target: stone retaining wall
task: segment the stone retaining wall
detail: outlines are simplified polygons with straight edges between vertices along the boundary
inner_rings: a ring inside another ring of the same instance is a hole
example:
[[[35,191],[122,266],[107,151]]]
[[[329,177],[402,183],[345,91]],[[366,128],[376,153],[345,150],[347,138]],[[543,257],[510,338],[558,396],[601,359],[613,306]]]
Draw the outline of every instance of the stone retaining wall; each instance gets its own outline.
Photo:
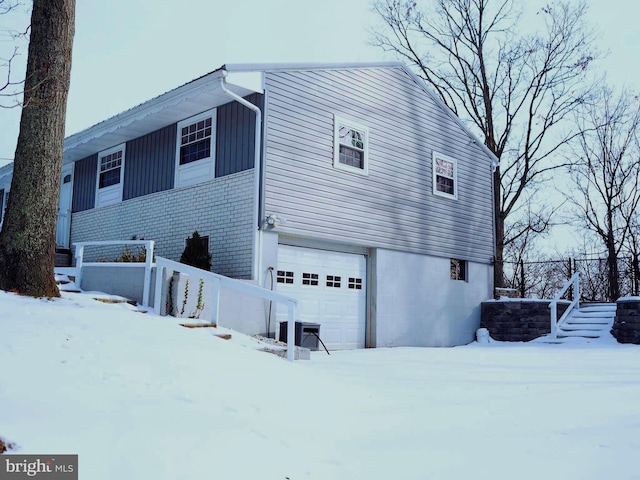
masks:
[[[499,341],[526,342],[550,333],[550,315],[549,300],[523,300],[503,300],[489,301],[481,303],[481,328],[487,328],[492,338]],[[563,314],[570,302],[558,303],[558,318]]]
[[[640,298],[632,299],[621,299],[617,301],[617,306],[616,315],[611,334],[616,338],[619,343],[630,343],[640,345]]]

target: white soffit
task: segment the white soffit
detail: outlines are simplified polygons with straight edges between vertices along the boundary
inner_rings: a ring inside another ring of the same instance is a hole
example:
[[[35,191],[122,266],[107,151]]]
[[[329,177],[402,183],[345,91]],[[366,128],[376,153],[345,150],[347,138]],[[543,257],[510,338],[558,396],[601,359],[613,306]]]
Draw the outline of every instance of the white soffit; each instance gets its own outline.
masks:
[[[221,79],[218,71],[214,73],[166,93],[82,131],[70,136],[65,139],[64,153],[64,163],[71,163],[111,147],[137,138],[202,112],[220,106],[233,100],[222,91],[220,83]],[[232,84],[227,82],[227,88],[238,95],[243,97],[255,92],[255,90]]]

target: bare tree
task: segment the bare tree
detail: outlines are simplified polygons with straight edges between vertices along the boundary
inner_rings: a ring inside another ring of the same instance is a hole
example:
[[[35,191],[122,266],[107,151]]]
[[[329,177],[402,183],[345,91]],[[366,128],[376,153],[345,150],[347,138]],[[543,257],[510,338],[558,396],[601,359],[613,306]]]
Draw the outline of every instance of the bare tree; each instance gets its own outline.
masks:
[[[505,247],[526,232],[541,232],[549,227],[549,218],[545,213],[528,217],[534,222],[524,222],[516,228],[505,226],[508,218],[515,215],[520,203],[552,170],[565,166],[565,162],[558,162],[558,152],[575,134],[574,130],[561,128],[576,107],[588,100],[589,90],[582,87],[586,70],[595,57],[592,47],[594,36],[585,23],[585,3],[572,4],[561,2],[545,7],[537,13],[543,27],[538,31],[525,32],[529,26],[521,20],[520,2],[514,0],[424,0],[430,10],[421,9],[416,0],[374,0],[374,8],[386,27],[374,32],[374,44],[394,54],[414,67],[420,77],[435,90],[442,101],[458,115],[476,128],[487,146],[501,162],[494,174],[494,197],[497,257],[494,272],[494,286],[502,286],[504,280],[502,260]]]
[[[10,108],[19,105],[17,98],[20,92],[20,87],[23,83],[22,79],[16,79],[14,69],[15,61],[19,54],[20,50],[18,43],[27,36],[28,30],[20,31],[0,26],[0,43],[5,43],[9,44],[9,48],[0,50],[0,108]],[[0,16],[8,16],[21,6],[21,2],[17,0],[0,0]]]
[[[60,296],[54,277],[55,234],[67,99],[70,80],[72,49],[75,21],[75,0],[34,0],[31,18],[31,27],[23,103],[11,190],[0,237],[0,288],[32,296]]]
[[[640,201],[640,150],[638,146],[638,128],[640,124],[640,98],[624,91],[617,95],[605,86],[600,91],[600,103],[585,109],[578,115],[576,121],[582,124],[583,133],[579,136],[574,154],[581,160],[572,170],[577,194],[568,197],[586,229],[594,233],[606,250],[607,294],[609,300],[616,300],[620,295],[619,256],[634,230]]]

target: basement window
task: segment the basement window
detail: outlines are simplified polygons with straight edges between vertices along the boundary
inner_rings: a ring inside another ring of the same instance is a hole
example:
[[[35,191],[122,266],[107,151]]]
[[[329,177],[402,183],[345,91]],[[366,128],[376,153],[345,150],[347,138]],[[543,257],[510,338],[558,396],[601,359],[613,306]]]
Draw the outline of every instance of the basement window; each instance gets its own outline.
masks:
[[[453,280],[468,281],[468,263],[466,260],[454,259],[450,259],[450,278]]]

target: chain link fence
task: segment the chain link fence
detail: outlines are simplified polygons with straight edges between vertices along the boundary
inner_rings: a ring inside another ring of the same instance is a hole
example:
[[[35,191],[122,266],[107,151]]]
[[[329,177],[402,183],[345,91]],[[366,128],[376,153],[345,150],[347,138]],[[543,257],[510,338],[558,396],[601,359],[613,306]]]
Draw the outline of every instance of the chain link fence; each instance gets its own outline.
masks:
[[[608,260],[604,258],[588,258],[584,257],[530,262],[504,262],[505,278],[505,286],[516,289],[521,298],[553,298],[571,276],[576,272],[580,272],[581,300],[589,302],[607,302],[614,301],[621,296],[639,296],[640,268],[638,257],[620,257],[615,268],[610,269]],[[613,270],[619,289],[619,295],[614,295],[609,278],[609,270]]]

